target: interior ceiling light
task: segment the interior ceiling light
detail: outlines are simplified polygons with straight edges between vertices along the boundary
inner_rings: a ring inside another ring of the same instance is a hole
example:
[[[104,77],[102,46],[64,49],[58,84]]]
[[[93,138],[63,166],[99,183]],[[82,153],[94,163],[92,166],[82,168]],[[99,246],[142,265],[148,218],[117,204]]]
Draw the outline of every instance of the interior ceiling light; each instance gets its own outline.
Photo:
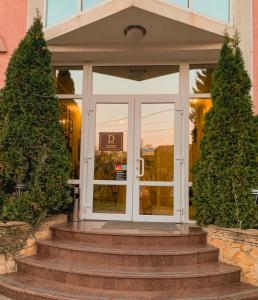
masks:
[[[130,40],[134,41],[138,41],[142,39],[146,34],[146,30],[143,26],[139,25],[129,25],[124,29],[124,33],[126,37]]]

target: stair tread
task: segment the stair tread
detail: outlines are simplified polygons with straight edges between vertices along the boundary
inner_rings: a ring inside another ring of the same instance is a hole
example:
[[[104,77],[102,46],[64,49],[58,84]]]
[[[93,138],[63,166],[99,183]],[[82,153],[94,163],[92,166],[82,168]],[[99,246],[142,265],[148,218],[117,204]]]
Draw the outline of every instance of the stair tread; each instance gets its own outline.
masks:
[[[143,245],[131,246],[126,245],[126,247],[123,245],[110,245],[104,246],[94,243],[90,243],[81,241],[65,240],[55,240],[51,240],[39,241],[38,244],[42,245],[55,247],[61,249],[77,250],[78,251],[92,252],[116,254],[127,255],[184,255],[196,253],[204,253],[218,251],[215,247],[204,244],[187,246],[186,245],[169,247],[164,249],[164,247],[156,246],[149,246],[147,247]]]
[[[176,290],[168,292],[148,292],[144,291],[136,292],[115,291],[106,289],[104,290],[75,286],[68,284],[36,278],[30,275],[19,273],[15,273],[2,276],[0,276],[0,288],[9,289],[16,292],[21,292],[24,294],[36,296],[47,297],[48,299],[63,300],[144,300],[142,299],[151,300],[224,300],[253,300],[258,299],[258,288],[253,286],[243,284],[239,282],[228,285],[211,288],[206,288],[198,290]]]
[[[89,222],[70,223],[58,225],[51,228],[54,229],[70,232],[75,232],[91,234],[98,235],[111,235],[134,236],[147,236],[145,237],[152,236],[161,237],[165,236],[178,237],[182,236],[182,237],[194,235],[206,235],[206,232],[199,227],[193,225],[192,227],[187,226],[184,228],[182,224],[177,224],[178,229],[173,229],[169,230],[165,229],[159,229],[158,225],[156,229],[135,229],[127,228],[129,229],[122,228],[116,227],[118,228],[106,228],[105,225],[106,221],[97,221],[93,222],[87,221]]]
[[[100,264],[91,264],[81,261],[72,261],[62,258],[38,255],[22,258],[18,258],[17,261],[24,264],[42,268],[43,269],[59,270],[60,271],[87,275],[108,277],[117,278],[188,278],[208,276],[214,276],[242,271],[239,267],[237,267],[217,262],[213,262],[198,264],[178,266],[162,266],[164,267],[157,266],[153,267],[151,266],[147,267],[137,266],[123,266],[113,265],[111,270],[111,266]]]

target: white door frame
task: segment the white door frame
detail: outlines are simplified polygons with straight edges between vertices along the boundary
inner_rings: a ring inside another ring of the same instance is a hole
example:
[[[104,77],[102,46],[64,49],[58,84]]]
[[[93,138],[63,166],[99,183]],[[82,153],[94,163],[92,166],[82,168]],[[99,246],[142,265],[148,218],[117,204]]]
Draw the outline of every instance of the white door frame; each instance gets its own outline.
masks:
[[[138,95],[134,96],[128,95],[93,95],[89,102],[89,139],[87,157],[88,170],[86,194],[88,204],[86,210],[86,219],[111,220],[130,220],[141,221],[164,222],[180,222],[181,200],[180,202],[181,173],[180,146],[181,142],[180,138],[181,114],[180,107],[181,107],[179,95]],[[169,186],[174,186],[174,216],[142,215],[139,214],[139,189],[141,184],[139,178],[137,180],[137,157],[140,151],[140,111],[141,103],[175,103],[175,140],[174,167],[174,182],[144,183],[144,185]],[[94,162],[96,131],[96,103],[128,103],[128,155],[127,160],[128,168],[126,181],[94,180]],[[126,185],[126,214],[93,213],[93,188],[94,184],[99,185]],[[135,134],[137,138],[133,135]]]

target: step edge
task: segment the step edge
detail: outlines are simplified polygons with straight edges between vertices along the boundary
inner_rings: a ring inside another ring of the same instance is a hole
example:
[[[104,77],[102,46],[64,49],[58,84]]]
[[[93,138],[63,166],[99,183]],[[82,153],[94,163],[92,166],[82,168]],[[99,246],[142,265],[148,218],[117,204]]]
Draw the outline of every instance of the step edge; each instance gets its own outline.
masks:
[[[193,233],[181,234],[183,233],[178,234],[168,233],[170,232],[163,233],[160,231],[155,234],[156,233],[138,233],[118,232],[112,232],[104,231],[108,229],[94,230],[81,230],[68,228],[62,227],[52,226],[49,228],[53,231],[62,231],[76,233],[87,234],[98,235],[119,236],[129,237],[133,236],[146,237],[177,237],[198,236],[207,236],[207,232],[203,231],[197,233]]]
[[[130,274],[128,270],[124,272],[118,271],[114,273],[111,272],[101,271],[101,269],[97,271],[94,269],[73,269],[65,267],[61,265],[47,265],[43,263],[38,263],[34,261],[26,261],[25,258],[17,258],[16,261],[18,263],[23,264],[34,267],[45,269],[49,269],[53,271],[57,271],[67,273],[72,273],[80,275],[96,277],[114,278],[133,279],[139,279],[143,278],[148,279],[178,279],[199,278],[203,278],[209,276],[215,277],[216,276],[238,273],[240,276],[241,268],[232,266],[232,270],[222,271],[217,272],[213,273],[207,272],[206,274],[205,272],[197,274],[198,273],[177,274],[177,275],[172,272],[163,272],[165,273],[160,272],[154,273],[155,272],[150,273],[142,272],[143,273],[138,272],[134,272],[134,274]]]
[[[27,295],[40,297],[44,297],[49,298],[55,300],[75,300],[74,295],[66,296],[64,297],[63,293],[60,292],[60,295],[54,295],[52,290],[50,295],[49,293],[48,295],[47,291],[43,291],[45,290],[39,288],[35,289],[33,289],[27,286],[24,286],[24,288],[15,286],[8,282],[1,280],[1,276],[0,278],[0,286],[9,290],[21,293],[25,293]],[[85,298],[85,300],[97,300],[92,296],[87,296],[87,298]],[[108,300],[104,298],[99,298],[98,300],[104,299],[102,300]],[[12,282],[16,282],[18,281],[12,280]],[[84,298],[83,299],[80,300],[84,300]]]
[[[4,279],[4,275],[0,275],[0,286],[7,289],[17,292],[24,292],[29,295],[44,296],[48,295],[43,291],[45,290],[36,289],[32,289],[28,286],[24,287],[25,288],[15,286],[15,284],[21,285],[19,284],[22,284],[18,281],[14,279]],[[207,300],[219,300],[228,299],[228,297],[231,297],[237,295],[237,296],[246,297],[252,297],[251,300],[255,300],[258,298],[253,298],[258,296],[258,287],[256,291],[256,289],[254,290],[242,291],[238,293],[231,293],[226,295],[218,296],[221,298],[215,297],[211,297],[204,299]],[[74,300],[74,298],[70,298],[75,296],[75,295],[70,294],[69,298],[60,298],[61,294],[61,292],[59,297],[58,295],[58,299],[54,294],[50,295],[51,298],[55,300]],[[194,299],[199,300],[199,298],[193,298],[185,297],[183,298],[172,298],[170,299],[177,300],[192,300]],[[92,297],[84,300],[89,300],[94,299],[92,295],[87,297]],[[97,290],[94,288],[86,288],[93,291]],[[49,282],[49,280],[44,279],[40,279],[40,280]],[[64,283],[62,284],[64,284],[68,286],[68,284]],[[103,300],[108,300],[105,298],[103,298]],[[29,277],[33,277],[30,274]],[[133,300],[129,298],[128,300]],[[140,300],[138,299],[133,299],[136,300]],[[51,292],[53,293],[53,289]],[[101,300],[101,298],[98,299]],[[116,299],[120,299],[121,300],[121,298]],[[111,291],[113,290],[108,290]]]
[[[164,250],[154,249],[150,250],[132,249],[124,249],[110,248],[106,247],[104,248],[98,247],[98,244],[96,244],[96,247],[92,246],[86,246],[85,248],[72,246],[73,245],[68,245],[64,243],[58,243],[61,245],[50,243],[46,240],[47,241],[38,241],[37,244],[41,246],[41,245],[58,249],[62,249],[81,252],[88,252],[95,253],[93,252],[115,255],[141,256],[151,255],[152,256],[173,256],[194,255],[217,252],[220,250],[212,246],[208,246],[201,249],[200,248],[188,250],[186,249],[181,249],[177,251],[175,250]]]

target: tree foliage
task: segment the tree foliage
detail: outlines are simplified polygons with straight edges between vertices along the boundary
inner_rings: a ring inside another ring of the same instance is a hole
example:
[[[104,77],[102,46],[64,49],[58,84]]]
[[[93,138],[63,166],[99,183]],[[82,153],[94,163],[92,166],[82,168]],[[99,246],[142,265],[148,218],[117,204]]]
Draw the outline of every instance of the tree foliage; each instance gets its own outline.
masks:
[[[225,227],[254,228],[258,226],[258,208],[250,191],[257,187],[258,179],[257,140],[258,125],[252,111],[252,103],[250,95],[251,81],[245,69],[242,54],[239,45],[239,38],[237,33],[233,40],[226,36],[224,44],[221,51],[219,63],[213,77],[212,88],[212,94],[213,108],[206,114],[204,133],[200,151],[200,158],[194,168],[194,181],[193,185],[194,197],[194,205],[196,209],[196,217],[200,225],[214,224]]]
[[[49,213],[57,212],[66,208],[71,201],[67,187],[67,181],[69,177],[70,165],[70,160],[65,139],[63,135],[59,119],[59,109],[58,100],[55,95],[50,53],[47,48],[39,15],[11,57],[7,70],[5,86],[3,90],[3,97],[1,105],[1,112],[2,120],[0,124],[0,162],[2,166],[0,174],[1,185],[5,193],[4,200],[3,214],[9,219],[28,221],[33,222],[44,217]],[[16,185],[24,185],[28,190],[19,197],[14,192]]]

